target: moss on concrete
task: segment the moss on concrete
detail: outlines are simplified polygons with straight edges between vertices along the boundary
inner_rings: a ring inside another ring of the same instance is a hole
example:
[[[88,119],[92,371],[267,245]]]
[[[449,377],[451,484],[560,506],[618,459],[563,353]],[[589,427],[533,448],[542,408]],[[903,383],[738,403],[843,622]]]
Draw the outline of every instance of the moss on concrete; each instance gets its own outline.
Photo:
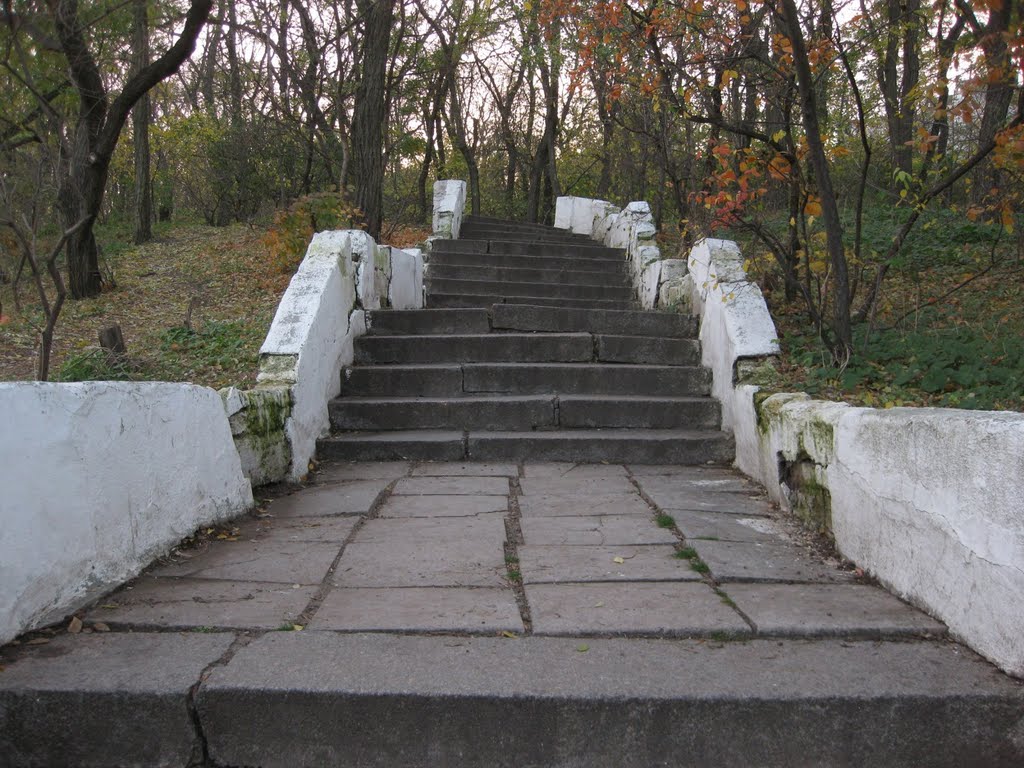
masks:
[[[740,359],[735,362],[735,378],[736,384],[747,384],[765,387],[772,387],[778,384],[779,378],[777,369],[778,361],[775,357]]]
[[[277,355],[263,354],[260,358],[260,370],[257,380],[262,385],[292,385],[295,381],[298,355]]]

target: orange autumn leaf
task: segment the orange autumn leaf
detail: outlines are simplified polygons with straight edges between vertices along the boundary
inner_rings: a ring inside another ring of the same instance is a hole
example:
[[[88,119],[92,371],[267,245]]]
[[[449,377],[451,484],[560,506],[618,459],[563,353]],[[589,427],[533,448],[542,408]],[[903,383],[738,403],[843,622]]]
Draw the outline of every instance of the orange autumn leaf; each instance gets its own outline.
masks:
[[[822,213],[822,207],[819,201],[815,197],[810,197],[804,207],[804,214],[810,216],[820,216]]]

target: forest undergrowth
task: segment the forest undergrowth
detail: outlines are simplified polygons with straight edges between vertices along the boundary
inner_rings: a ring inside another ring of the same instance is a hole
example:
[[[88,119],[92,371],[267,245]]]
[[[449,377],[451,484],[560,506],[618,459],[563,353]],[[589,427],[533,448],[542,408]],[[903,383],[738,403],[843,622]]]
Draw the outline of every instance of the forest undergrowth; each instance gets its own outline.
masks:
[[[214,387],[254,385],[258,367],[258,352],[300,256],[282,264],[266,229],[240,224],[220,228],[196,223],[158,224],[153,242],[140,246],[132,245],[129,229],[108,225],[101,231],[107,247],[103,257],[104,291],[96,298],[66,303],[57,324],[51,380],[64,382],[94,380],[183,381]],[[10,279],[0,287],[0,381],[34,379],[42,315],[33,284],[25,277],[20,284],[21,311],[15,309]],[[99,329],[115,324],[121,327],[127,349],[125,362],[111,364],[97,342]],[[426,229],[394,227],[389,244],[412,246],[426,237]]]
[[[905,256],[889,272],[876,313],[855,327],[855,352],[846,367],[835,366],[798,300],[786,300],[784,287],[770,257],[739,232],[728,233],[740,244],[750,277],[760,284],[778,332],[782,354],[778,368],[777,391],[803,391],[815,397],[874,407],[925,406],[1024,411],[1024,241],[999,225],[972,222],[948,210],[937,213],[916,232],[905,248]],[[865,217],[865,253],[882,250],[896,212],[878,206]],[[861,291],[872,272],[866,269]]]

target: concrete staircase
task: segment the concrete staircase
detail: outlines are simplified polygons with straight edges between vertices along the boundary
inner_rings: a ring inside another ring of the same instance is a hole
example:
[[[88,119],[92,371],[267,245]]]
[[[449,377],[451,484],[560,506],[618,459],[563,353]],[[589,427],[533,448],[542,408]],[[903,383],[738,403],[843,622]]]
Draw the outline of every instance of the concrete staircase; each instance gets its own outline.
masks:
[[[720,431],[720,405],[710,397],[710,374],[702,367],[694,317],[635,310],[622,250],[595,245],[591,240],[543,226],[472,217],[463,224],[462,239],[435,242],[427,278],[429,310],[371,312],[368,334],[357,341],[354,366],[342,372],[342,395],[329,405],[333,435],[319,442],[318,455],[325,460],[531,460],[689,464],[730,461],[734,451],[730,437]]]

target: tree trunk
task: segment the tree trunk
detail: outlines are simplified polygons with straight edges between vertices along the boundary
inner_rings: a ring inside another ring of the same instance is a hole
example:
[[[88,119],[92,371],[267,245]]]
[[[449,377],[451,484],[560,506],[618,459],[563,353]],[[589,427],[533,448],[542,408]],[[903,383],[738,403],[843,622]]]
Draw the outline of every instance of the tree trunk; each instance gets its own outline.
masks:
[[[363,213],[367,232],[376,239],[380,236],[383,217],[383,159],[385,112],[385,82],[390,43],[391,26],[393,17],[393,0],[356,0],[359,13],[365,20],[361,58],[361,76],[356,89],[352,131],[353,154],[352,161],[356,184],[356,203]]]
[[[886,0],[887,23],[885,52],[879,63],[878,78],[882,92],[887,122],[893,167],[902,172],[911,173],[913,160],[912,147],[907,143],[913,140],[915,110],[913,93],[918,84],[920,71],[920,22],[917,13],[920,7],[920,0]]]
[[[149,127],[151,118],[151,106],[148,92],[141,97],[132,110],[135,177],[135,231],[134,240],[137,245],[152,240],[153,196],[150,163]],[[134,69],[136,73],[142,70],[149,62],[149,41],[147,0],[134,0],[134,17],[133,40],[136,58]]]
[[[981,44],[984,54],[985,67],[991,74],[985,87],[985,104],[979,128],[978,145],[983,146],[992,141],[998,132],[1005,124],[1013,94],[1016,75],[1010,62],[1006,35],[1015,4],[1009,0],[1005,0],[997,6],[993,5],[989,11],[989,17],[981,36]],[[979,165],[972,178],[972,196],[975,201],[980,201],[1000,186],[1000,173],[988,161]]]
[[[842,229],[835,195],[822,139],[816,100],[815,85],[801,26],[794,0],[780,0],[789,39],[792,46],[794,66],[802,104],[802,109],[810,159],[818,189],[834,283],[833,306],[833,327],[834,339],[830,340],[831,351],[837,362],[846,363],[853,349],[850,309],[850,294],[847,264],[842,239]]]
[[[93,227],[102,205],[110,163],[123,127],[133,106],[155,85],[176,72],[183,61],[191,55],[197,38],[210,13],[213,0],[194,0],[189,7],[181,35],[169,49],[155,61],[129,77],[115,99],[111,103],[95,59],[84,38],[76,0],[47,0],[47,6],[54,19],[57,35],[79,98],[79,113],[72,137],[60,153],[57,209],[67,228],[78,227],[67,241],[66,250],[69,288],[73,299],[97,296],[101,289],[97,247]]]
[[[479,216],[481,209],[481,197],[479,167],[476,156],[475,148],[469,143],[466,122],[462,113],[462,100],[459,92],[455,68],[457,62],[450,62],[451,70],[448,77],[449,109],[448,122],[450,138],[466,163],[469,181],[472,215]]]

